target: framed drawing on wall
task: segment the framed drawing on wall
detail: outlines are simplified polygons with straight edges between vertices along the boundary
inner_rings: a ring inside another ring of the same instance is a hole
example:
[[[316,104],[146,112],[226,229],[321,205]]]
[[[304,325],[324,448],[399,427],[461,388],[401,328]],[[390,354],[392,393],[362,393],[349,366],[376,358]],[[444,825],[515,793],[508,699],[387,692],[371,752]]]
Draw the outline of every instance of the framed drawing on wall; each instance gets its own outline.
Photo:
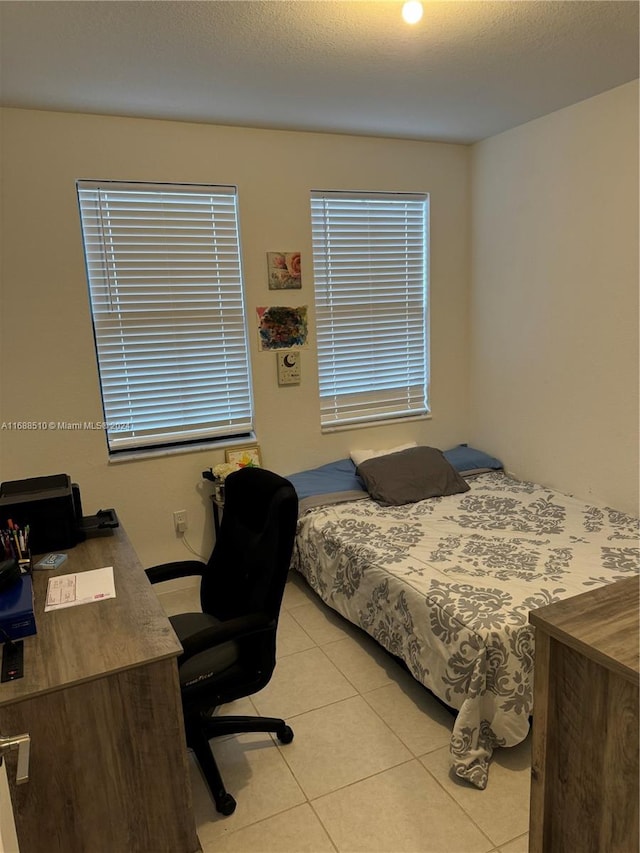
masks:
[[[289,289],[299,289],[302,287],[301,276],[301,265],[300,252],[267,252],[268,276],[268,285],[270,290]]]
[[[262,464],[259,444],[230,448],[225,451],[225,456],[226,462],[237,465],[240,467],[261,467]]]

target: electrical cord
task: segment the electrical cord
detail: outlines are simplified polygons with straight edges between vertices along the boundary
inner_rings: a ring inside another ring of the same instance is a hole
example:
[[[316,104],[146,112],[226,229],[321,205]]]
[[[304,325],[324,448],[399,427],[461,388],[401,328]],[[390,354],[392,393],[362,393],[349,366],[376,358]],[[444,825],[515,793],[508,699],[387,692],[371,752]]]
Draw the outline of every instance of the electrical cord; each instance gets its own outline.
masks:
[[[191,546],[183,532],[181,535],[182,542],[187,549],[189,551],[199,559],[204,562],[207,560],[200,554]]]

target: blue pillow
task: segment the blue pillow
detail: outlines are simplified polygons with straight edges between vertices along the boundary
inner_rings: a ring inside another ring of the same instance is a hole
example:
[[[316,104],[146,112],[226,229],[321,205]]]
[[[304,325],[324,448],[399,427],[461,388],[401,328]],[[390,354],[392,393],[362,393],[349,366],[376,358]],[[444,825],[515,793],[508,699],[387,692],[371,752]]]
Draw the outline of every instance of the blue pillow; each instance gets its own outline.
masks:
[[[347,491],[365,491],[361,480],[356,474],[356,468],[350,457],[338,461],[329,463],[320,467],[288,475],[287,478],[295,487],[299,500],[312,496]]]
[[[496,470],[503,469],[503,463],[498,459],[487,454],[482,451],[470,447],[466,444],[461,444],[451,449],[444,451],[444,456],[456,470],[462,474],[478,473]]]

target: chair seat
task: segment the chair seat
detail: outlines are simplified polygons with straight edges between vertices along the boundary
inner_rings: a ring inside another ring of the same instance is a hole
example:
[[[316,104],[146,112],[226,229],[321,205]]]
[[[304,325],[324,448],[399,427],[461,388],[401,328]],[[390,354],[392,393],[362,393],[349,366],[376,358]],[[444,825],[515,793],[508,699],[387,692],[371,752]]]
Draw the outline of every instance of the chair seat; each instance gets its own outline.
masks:
[[[199,611],[195,612],[182,613],[170,616],[169,620],[178,638],[183,646],[188,645],[189,641],[206,629],[213,628],[221,624],[220,620],[210,614],[204,613]]]

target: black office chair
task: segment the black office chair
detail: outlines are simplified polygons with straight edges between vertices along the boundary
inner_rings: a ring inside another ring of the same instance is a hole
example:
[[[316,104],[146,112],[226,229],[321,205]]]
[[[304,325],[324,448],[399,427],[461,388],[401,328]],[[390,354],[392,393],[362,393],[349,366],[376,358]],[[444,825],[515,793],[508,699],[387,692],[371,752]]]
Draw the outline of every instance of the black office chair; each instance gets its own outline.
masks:
[[[281,718],[212,716],[218,706],[258,692],[269,682],[276,664],[276,629],[293,547],[297,518],[298,498],[290,482],[265,469],[245,468],[229,475],[225,482],[225,502],[221,525],[212,554],[207,564],[199,561],[186,561],[166,564],[147,569],[147,574],[152,583],[194,575],[201,575],[200,596],[202,612],[178,614],[169,618],[184,649],[178,660],[187,745],[194,751],[219,811],[226,816],[234,812],[237,803],[226,790],[209,745],[209,738],[244,732],[274,732],[283,744],[293,740],[293,731]]]

